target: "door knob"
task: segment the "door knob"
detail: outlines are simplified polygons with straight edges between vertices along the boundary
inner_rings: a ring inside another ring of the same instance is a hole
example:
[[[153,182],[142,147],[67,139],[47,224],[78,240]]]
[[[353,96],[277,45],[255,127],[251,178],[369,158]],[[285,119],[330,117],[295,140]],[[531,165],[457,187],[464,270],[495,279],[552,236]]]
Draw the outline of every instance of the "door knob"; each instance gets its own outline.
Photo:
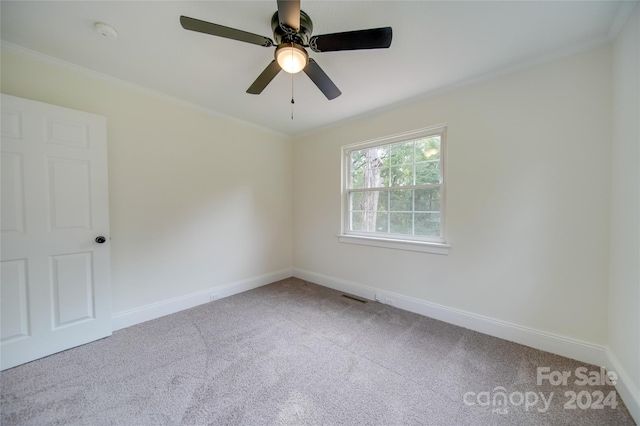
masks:
[[[106,242],[106,238],[103,236],[99,236],[95,238],[96,243],[101,244],[105,242]]]

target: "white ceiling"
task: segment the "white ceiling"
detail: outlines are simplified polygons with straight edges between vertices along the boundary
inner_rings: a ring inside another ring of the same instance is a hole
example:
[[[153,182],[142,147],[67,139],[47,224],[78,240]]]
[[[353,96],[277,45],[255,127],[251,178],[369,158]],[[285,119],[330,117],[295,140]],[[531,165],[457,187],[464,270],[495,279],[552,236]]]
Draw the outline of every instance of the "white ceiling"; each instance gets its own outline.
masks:
[[[633,2],[607,1],[324,1],[302,0],[302,9],[310,15],[314,25],[313,35],[386,26],[393,27],[393,40],[390,49],[317,53],[307,50],[341,90],[343,95],[329,102],[304,73],[294,75],[295,115],[291,121],[291,75],[281,72],[259,96],[247,94],[246,90],[273,58],[273,49],[183,30],[178,17],[184,15],[273,38],[269,22],[276,9],[276,0],[254,1],[1,1],[0,31],[2,40],[49,56],[171,96],[209,110],[289,135],[297,135],[470,81],[543,61],[610,41],[632,9]],[[92,27],[96,21],[105,22],[118,30],[118,40],[109,40],[97,34]]]

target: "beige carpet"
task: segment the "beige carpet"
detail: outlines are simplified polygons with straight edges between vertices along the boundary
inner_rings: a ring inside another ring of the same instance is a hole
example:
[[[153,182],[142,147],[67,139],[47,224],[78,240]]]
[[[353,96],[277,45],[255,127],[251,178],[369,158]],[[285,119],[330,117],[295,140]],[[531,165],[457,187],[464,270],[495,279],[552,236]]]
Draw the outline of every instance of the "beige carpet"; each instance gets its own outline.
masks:
[[[585,367],[589,373],[597,368],[373,302],[363,303],[343,297],[341,293],[293,278],[116,332],[111,337],[1,372],[1,425],[25,424],[132,425],[276,424],[373,425],[634,425],[619,396],[608,386],[579,386],[574,384],[576,368]],[[548,367],[550,372],[571,371],[567,385],[536,384],[536,367]],[[570,402],[571,392],[576,393],[575,409],[564,408]],[[610,398],[598,410],[599,393]]]

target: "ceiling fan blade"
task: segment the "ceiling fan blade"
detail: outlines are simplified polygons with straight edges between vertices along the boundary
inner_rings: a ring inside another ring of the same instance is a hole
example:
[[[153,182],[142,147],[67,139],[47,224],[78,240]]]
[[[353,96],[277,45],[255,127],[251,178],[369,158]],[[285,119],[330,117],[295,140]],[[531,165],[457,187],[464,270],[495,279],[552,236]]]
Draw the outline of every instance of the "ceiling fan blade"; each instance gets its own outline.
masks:
[[[341,92],[317,63],[317,62],[310,58],[309,58],[307,66],[304,69],[304,71],[329,100],[331,100],[341,95]]]
[[[274,46],[273,42],[270,38],[254,34],[240,30],[200,20],[184,16],[180,16],[180,22],[183,28],[189,30],[235,40],[267,47]]]
[[[374,49],[390,47],[392,39],[392,27],[379,28],[320,35],[311,37],[309,44],[310,48],[316,52],[325,52],[347,50]]]
[[[276,60],[273,60],[265,69],[249,88],[246,93],[253,94],[260,94],[273,79],[281,70],[279,65]]]
[[[278,10],[278,18],[280,23],[285,25],[297,32],[300,28],[300,0],[277,0]]]

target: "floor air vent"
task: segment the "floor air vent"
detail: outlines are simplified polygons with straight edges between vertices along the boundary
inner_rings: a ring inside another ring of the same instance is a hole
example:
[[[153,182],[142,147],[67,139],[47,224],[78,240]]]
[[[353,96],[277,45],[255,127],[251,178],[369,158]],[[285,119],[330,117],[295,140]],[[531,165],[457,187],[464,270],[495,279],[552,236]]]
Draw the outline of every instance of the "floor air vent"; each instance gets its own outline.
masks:
[[[341,296],[355,301],[357,301],[363,303],[367,303],[368,301],[367,299],[361,298],[360,297],[346,294],[344,294]]]

